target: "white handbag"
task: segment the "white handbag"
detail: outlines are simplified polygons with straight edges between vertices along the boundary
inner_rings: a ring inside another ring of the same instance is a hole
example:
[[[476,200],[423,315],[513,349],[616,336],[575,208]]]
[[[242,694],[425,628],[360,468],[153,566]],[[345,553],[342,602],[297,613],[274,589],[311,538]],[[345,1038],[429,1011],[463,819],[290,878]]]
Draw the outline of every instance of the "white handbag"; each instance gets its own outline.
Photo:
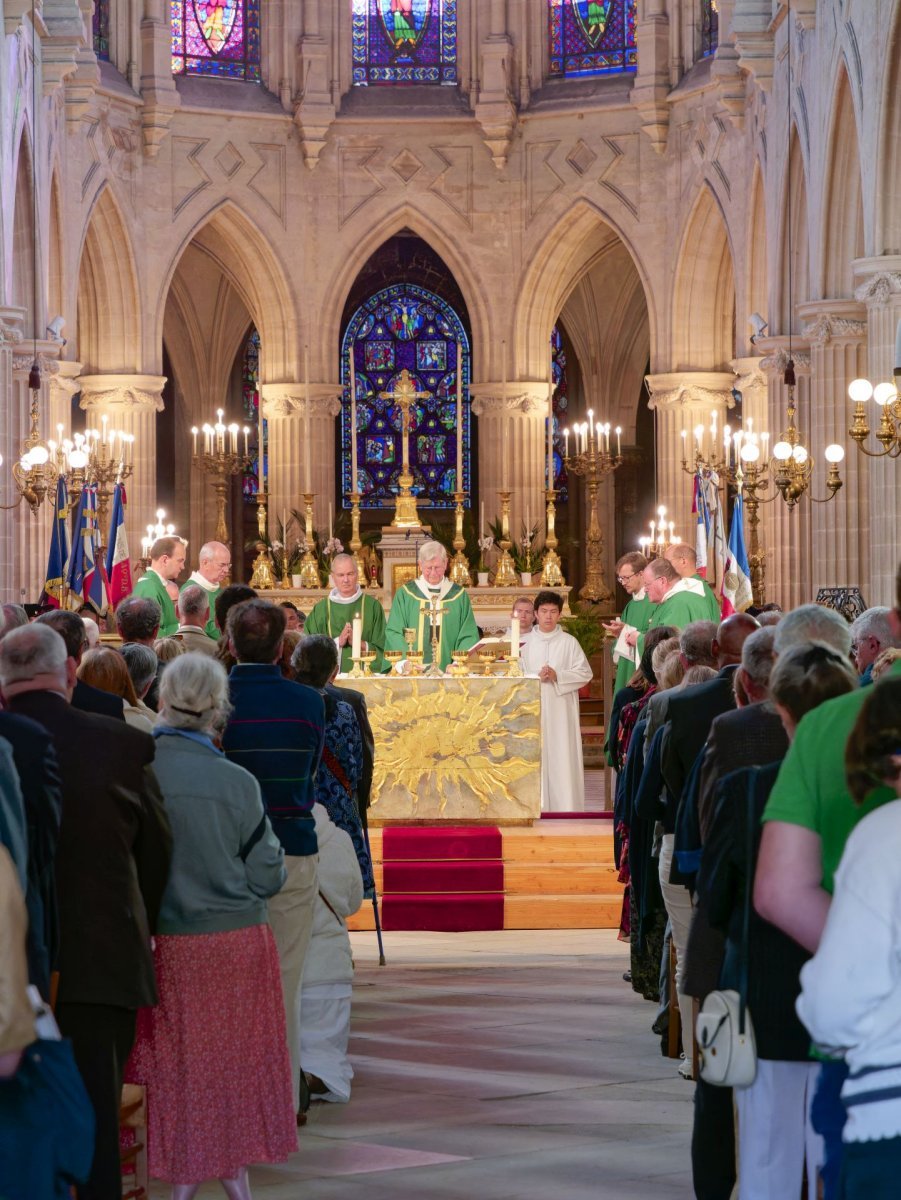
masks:
[[[748,1087],[755,1081],[757,1066],[756,1044],[750,1014],[747,1010],[749,933],[755,838],[754,797],[758,772],[755,768],[750,774],[746,798],[747,810],[747,851],[741,943],[739,949],[739,990],[728,989],[712,991],[704,1000],[696,1022],[696,1036],[700,1061],[700,1076],[706,1083],[724,1087]]]

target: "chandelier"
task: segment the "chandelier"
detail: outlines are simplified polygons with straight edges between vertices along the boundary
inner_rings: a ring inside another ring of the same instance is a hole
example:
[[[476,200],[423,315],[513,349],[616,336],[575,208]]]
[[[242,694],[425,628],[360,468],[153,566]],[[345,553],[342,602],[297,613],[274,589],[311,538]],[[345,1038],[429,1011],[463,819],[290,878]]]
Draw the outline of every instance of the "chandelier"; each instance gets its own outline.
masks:
[[[642,553],[649,559],[663,557],[667,549],[683,540],[674,532],[675,524],[672,520],[667,521],[667,507],[660,505],[657,510],[657,520],[650,520],[650,536],[639,537],[639,546]]]
[[[860,378],[852,381],[848,389],[849,397],[854,404],[853,421],[848,434],[855,441],[862,452],[870,457],[901,457],[901,400],[897,388],[897,383],[881,382],[874,386],[868,379]],[[874,435],[882,447],[882,451],[870,449],[864,444],[871,432],[867,419],[865,404],[871,399],[876,403],[880,421]],[[901,369],[896,367],[895,378],[901,377]]]

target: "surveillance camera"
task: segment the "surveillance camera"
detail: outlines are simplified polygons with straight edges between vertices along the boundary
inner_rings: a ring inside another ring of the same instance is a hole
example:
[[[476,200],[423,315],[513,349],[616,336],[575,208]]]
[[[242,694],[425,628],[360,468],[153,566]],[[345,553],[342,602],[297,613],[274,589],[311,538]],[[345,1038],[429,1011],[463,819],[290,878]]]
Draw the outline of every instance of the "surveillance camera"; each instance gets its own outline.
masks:
[[[754,312],[749,318],[749,324],[753,331],[751,339],[752,344],[756,342],[756,339],[762,336],[768,328],[768,324],[758,312]]]
[[[59,314],[47,325],[46,332],[51,339],[60,343],[64,346],[67,344],[66,340],[62,335],[62,330],[66,323],[65,318]]]

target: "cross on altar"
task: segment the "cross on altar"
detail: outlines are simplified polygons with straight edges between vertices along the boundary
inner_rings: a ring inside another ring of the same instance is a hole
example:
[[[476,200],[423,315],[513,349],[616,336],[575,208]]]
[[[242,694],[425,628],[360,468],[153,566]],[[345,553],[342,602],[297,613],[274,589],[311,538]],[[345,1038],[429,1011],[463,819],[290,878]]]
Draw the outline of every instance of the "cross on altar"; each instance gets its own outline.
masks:
[[[399,489],[395,502],[395,515],[391,524],[395,527],[408,528],[420,528],[417,509],[417,499],[411,489],[414,482],[409,463],[410,409],[415,401],[429,398],[430,392],[417,392],[414,380],[407,369],[402,369],[393,390],[379,393],[379,398],[393,402],[402,410],[402,469],[399,478]]]

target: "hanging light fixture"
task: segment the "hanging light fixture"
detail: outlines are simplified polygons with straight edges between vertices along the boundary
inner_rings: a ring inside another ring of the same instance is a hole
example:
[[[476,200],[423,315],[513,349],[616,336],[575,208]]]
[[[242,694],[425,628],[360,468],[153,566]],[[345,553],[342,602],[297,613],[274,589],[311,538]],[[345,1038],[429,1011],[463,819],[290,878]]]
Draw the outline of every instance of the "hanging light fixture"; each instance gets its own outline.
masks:
[[[901,457],[901,397],[898,390],[898,384],[901,379],[901,368],[897,364],[898,354],[901,347],[901,322],[899,322],[896,344],[896,365],[894,375],[895,382],[880,382],[874,386],[868,379],[860,378],[852,381],[848,389],[849,396],[854,405],[853,422],[848,432],[863,453],[870,457]],[[865,444],[871,432],[866,413],[866,404],[871,399],[876,403],[880,423],[875,431],[876,440],[883,446],[881,450],[868,449]]]

